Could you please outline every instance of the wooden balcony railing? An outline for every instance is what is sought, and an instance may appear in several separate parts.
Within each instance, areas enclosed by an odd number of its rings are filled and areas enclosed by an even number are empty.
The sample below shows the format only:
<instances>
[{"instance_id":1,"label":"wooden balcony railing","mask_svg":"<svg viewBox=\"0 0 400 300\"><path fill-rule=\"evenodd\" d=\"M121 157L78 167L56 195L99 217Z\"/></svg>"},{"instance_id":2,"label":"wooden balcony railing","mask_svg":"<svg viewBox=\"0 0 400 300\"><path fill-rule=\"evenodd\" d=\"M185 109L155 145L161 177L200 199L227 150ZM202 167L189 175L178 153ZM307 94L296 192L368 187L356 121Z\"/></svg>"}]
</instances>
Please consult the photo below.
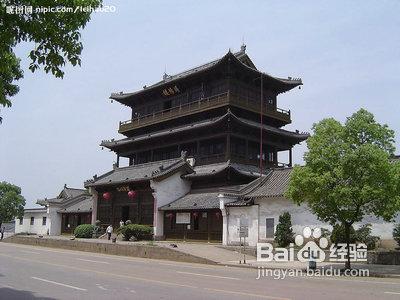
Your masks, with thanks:
<instances>
[{"instance_id":1,"label":"wooden balcony railing","mask_svg":"<svg viewBox=\"0 0 400 300\"><path fill-rule=\"evenodd\" d=\"M258 113L260 112L260 102L255 100L248 99L244 99L241 97L228 92L201 99L189 103L143 116L139 116L133 119L125 121L119 123L119 132L122 133L138 128L165 121L197 113L203 111L228 105L228 104ZM290 112L279 108L273 110L267 103L263 109L263 114L286 122L290 122Z\"/></svg>"}]
</instances>

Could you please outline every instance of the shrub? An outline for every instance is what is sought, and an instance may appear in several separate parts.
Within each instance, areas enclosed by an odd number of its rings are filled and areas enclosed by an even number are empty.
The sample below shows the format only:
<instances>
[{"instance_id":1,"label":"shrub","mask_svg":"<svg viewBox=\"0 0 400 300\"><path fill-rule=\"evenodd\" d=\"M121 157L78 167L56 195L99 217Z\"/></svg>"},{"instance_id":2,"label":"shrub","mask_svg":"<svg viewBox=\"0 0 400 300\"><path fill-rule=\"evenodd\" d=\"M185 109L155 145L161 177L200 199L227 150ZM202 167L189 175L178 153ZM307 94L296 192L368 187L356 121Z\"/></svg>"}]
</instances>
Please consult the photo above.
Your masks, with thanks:
<instances>
[{"instance_id":1,"label":"shrub","mask_svg":"<svg viewBox=\"0 0 400 300\"><path fill-rule=\"evenodd\" d=\"M394 239L397 243L400 248L400 223L396 225L393 230L393 237Z\"/></svg>"},{"instance_id":2,"label":"shrub","mask_svg":"<svg viewBox=\"0 0 400 300\"><path fill-rule=\"evenodd\" d=\"M355 240L358 242L366 244L368 250L372 250L376 248L376 245L380 238L376 236L372 236L371 233L371 229L372 225L370 224L365 224L355 231Z\"/></svg>"},{"instance_id":3,"label":"shrub","mask_svg":"<svg viewBox=\"0 0 400 300\"><path fill-rule=\"evenodd\" d=\"M276 228L275 238L275 242L281 247L287 247L289 244L294 242L294 234L292 229L291 216L288 212L284 212L283 214L279 216L279 222Z\"/></svg>"},{"instance_id":4,"label":"shrub","mask_svg":"<svg viewBox=\"0 0 400 300\"><path fill-rule=\"evenodd\" d=\"M76 238L92 238L92 237L94 230L94 225L88 224L82 224L78 226L77 226L74 231L74 234Z\"/></svg>"},{"instance_id":5,"label":"shrub","mask_svg":"<svg viewBox=\"0 0 400 300\"><path fill-rule=\"evenodd\" d=\"M371 235L371 224L365 224L355 231L354 227L351 227L350 232L350 243L362 243L366 244L368 250L376 249L376 245L379 240L379 237ZM342 243L346 243L345 230L344 226L340 224L336 224L333 229L331 236L331 242L335 244Z\"/></svg>"},{"instance_id":6,"label":"shrub","mask_svg":"<svg viewBox=\"0 0 400 300\"><path fill-rule=\"evenodd\" d=\"M151 239L152 235L152 227L146 225L132 224L128 224L117 229L117 235L122 234L124 242L125 241L129 241L133 236L136 240Z\"/></svg>"}]
</instances>

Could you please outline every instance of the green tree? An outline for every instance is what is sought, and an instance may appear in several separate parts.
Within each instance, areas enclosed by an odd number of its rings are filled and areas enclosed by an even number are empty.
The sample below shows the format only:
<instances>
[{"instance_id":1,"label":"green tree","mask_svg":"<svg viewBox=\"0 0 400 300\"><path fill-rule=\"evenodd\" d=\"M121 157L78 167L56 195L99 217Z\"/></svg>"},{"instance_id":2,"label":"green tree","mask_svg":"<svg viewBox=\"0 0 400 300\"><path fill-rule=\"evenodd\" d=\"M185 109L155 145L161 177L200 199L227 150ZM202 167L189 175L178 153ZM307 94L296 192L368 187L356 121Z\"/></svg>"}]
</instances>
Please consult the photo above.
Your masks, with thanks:
<instances>
[{"instance_id":1,"label":"green tree","mask_svg":"<svg viewBox=\"0 0 400 300\"><path fill-rule=\"evenodd\" d=\"M21 194L21 188L6 182L0 182L0 228L2 223L10 221L16 217L22 217L24 213L24 209L25 201L24 197Z\"/></svg>"},{"instance_id":2,"label":"green tree","mask_svg":"<svg viewBox=\"0 0 400 300\"><path fill-rule=\"evenodd\" d=\"M396 225L393 229L393 234L392 232L394 240L396 241L399 247L400 247L400 223Z\"/></svg>"},{"instance_id":3,"label":"green tree","mask_svg":"<svg viewBox=\"0 0 400 300\"><path fill-rule=\"evenodd\" d=\"M14 50L17 45L22 42L31 42L34 48L27 54L31 60L29 68L33 73L42 66L46 73L50 72L56 77L62 78L64 74L62 67L68 62L74 66L81 64L80 56L83 48L80 38L80 34L79 30L83 29L90 19L91 11L87 9L87 11L81 10L79 8L98 8L102 2L101 0L7 0L0 0L0 104L4 107L10 107L12 103L10 98L18 93L19 87L14 83L23 77L23 71L20 66L20 58L17 57ZM78 8L77 12L39 12L35 9L40 7L49 8L70 8L74 9ZM24 7L32 7L32 13L25 11L20 14L7 12L6 8Z\"/></svg>"},{"instance_id":4,"label":"green tree","mask_svg":"<svg viewBox=\"0 0 400 300\"><path fill-rule=\"evenodd\" d=\"M279 222L276 228L275 237L275 242L281 247L287 247L289 244L294 242L294 234L292 228L291 216L289 212L284 212L283 214L279 216Z\"/></svg>"},{"instance_id":5,"label":"green tree","mask_svg":"<svg viewBox=\"0 0 400 300\"><path fill-rule=\"evenodd\" d=\"M286 196L299 204L305 202L321 221L330 223L331 225L340 224L344 226L348 252L347 257L346 268L350 268L350 251L349 247L351 226L356 222L360 222L366 214L382 218L386 221L391 221L400 209L400 164L389 161L395 151L394 142L394 132L386 125L382 125L376 122L373 115L364 109L361 109L350 117L343 124L331 118L323 120L313 126L313 134L307 141L308 151L304 154L305 167L296 166L292 174Z\"/></svg>"}]
</instances>

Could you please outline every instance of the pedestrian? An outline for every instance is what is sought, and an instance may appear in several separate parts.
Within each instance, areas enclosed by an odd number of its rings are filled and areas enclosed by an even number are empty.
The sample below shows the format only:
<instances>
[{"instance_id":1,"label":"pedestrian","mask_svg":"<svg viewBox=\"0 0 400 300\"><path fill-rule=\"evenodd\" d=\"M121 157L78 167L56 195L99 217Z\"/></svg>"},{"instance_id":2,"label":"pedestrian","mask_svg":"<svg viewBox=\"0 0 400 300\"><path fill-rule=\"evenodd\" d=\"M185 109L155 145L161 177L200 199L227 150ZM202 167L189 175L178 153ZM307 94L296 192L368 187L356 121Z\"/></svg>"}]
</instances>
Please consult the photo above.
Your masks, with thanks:
<instances>
[{"instance_id":1,"label":"pedestrian","mask_svg":"<svg viewBox=\"0 0 400 300\"><path fill-rule=\"evenodd\" d=\"M123 220L121 220L119 224L121 228L122 227L125 225L125 224Z\"/></svg>"},{"instance_id":2,"label":"pedestrian","mask_svg":"<svg viewBox=\"0 0 400 300\"><path fill-rule=\"evenodd\" d=\"M5 230L5 227L3 227L0 229L1 235L1 241L3 239Z\"/></svg>"},{"instance_id":3,"label":"pedestrian","mask_svg":"<svg viewBox=\"0 0 400 300\"><path fill-rule=\"evenodd\" d=\"M106 232L108 236L108 240L112 239L111 238L111 234L112 236L113 229L112 225L109 225L106 230Z\"/></svg>"}]
</instances>

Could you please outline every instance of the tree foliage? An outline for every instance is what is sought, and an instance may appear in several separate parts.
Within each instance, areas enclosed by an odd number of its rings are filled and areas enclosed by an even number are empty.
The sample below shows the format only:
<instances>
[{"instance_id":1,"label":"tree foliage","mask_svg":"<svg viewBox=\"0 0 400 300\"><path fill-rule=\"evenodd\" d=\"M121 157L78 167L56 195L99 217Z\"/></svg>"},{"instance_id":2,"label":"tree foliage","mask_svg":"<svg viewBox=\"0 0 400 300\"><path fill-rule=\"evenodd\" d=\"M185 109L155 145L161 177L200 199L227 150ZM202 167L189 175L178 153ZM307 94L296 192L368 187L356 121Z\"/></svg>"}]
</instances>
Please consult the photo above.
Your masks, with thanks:
<instances>
[{"instance_id":1,"label":"tree foliage","mask_svg":"<svg viewBox=\"0 0 400 300\"><path fill-rule=\"evenodd\" d=\"M80 57L83 47L80 39L81 37L80 30L84 28L87 23L90 19L91 11L78 10L77 12L41 12L34 10L39 7L54 8L66 7L74 9L78 7L90 7L94 9L101 5L101 0L8 0L1 0L0 5L0 104L5 107L10 107L12 102L10 98L18 93L19 87L14 83L23 77L23 72L20 66L20 58L17 57L14 51L16 46L22 42L31 42L34 48L27 55L30 59L30 64L29 69L34 72L42 67L46 73L51 73L56 77L62 78L64 74L63 67L68 61L74 66L82 64ZM7 7L32 7L32 13L24 12L20 14L14 13L7 13L6 8Z\"/></svg>"},{"instance_id":2,"label":"tree foliage","mask_svg":"<svg viewBox=\"0 0 400 300\"><path fill-rule=\"evenodd\" d=\"M400 248L400 223L396 225L393 230L393 237L394 239L397 243Z\"/></svg>"},{"instance_id":3,"label":"tree foliage","mask_svg":"<svg viewBox=\"0 0 400 300\"><path fill-rule=\"evenodd\" d=\"M293 171L286 196L299 204L305 202L321 221L330 223L332 225L339 223L345 225L347 241L350 237L350 228L356 222L360 222L366 214L382 218L386 221L391 221L400 209L400 163L389 161L394 153L394 132L386 125L382 125L376 122L373 115L364 109L361 109L350 117L343 124L331 118L323 120L313 126L313 134L307 141L308 151L304 154L305 167L296 166Z\"/></svg>"},{"instance_id":4,"label":"tree foliage","mask_svg":"<svg viewBox=\"0 0 400 300\"><path fill-rule=\"evenodd\" d=\"M367 247L368 250L372 250L376 248L377 244L380 239L378 236L371 235L372 229L372 225L368 223L363 225L356 230L355 230L353 226L350 227L350 236L349 243L364 243ZM332 233L330 237L331 242L335 244L342 243L347 243L345 232L345 228L343 224L336 224L333 228Z\"/></svg>"},{"instance_id":5,"label":"tree foliage","mask_svg":"<svg viewBox=\"0 0 400 300\"><path fill-rule=\"evenodd\" d=\"M284 212L283 214L279 216L279 222L276 228L275 237L275 242L281 247L287 247L289 244L294 242L294 234L292 228L291 216L289 212Z\"/></svg>"},{"instance_id":6,"label":"tree foliage","mask_svg":"<svg viewBox=\"0 0 400 300\"><path fill-rule=\"evenodd\" d=\"M25 201L24 197L21 195L21 191L20 187L11 184L6 182L0 182L0 227L3 222L7 222L12 220L16 217L22 217L24 213L24 209Z\"/></svg>"}]
</instances>

